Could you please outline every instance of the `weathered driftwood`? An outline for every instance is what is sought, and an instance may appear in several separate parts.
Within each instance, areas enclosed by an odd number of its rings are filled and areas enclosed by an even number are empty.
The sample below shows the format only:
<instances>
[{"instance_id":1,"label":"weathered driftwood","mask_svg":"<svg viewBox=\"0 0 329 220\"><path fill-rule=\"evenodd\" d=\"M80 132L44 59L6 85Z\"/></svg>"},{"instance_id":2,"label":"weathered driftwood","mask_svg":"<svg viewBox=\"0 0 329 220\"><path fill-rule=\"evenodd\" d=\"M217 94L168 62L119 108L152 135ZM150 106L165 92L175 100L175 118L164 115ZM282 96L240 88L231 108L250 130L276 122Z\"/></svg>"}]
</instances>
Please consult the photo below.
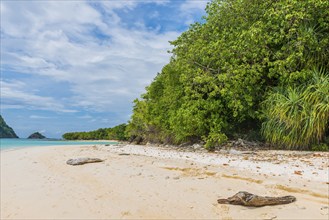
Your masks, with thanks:
<instances>
[{"instance_id":1,"label":"weathered driftwood","mask_svg":"<svg viewBox=\"0 0 329 220\"><path fill-rule=\"evenodd\" d=\"M88 163L104 162L102 161L104 160L97 158L78 158L76 159L69 159L66 163L69 165L74 165L72 166L78 165L82 165Z\"/></svg>"},{"instance_id":2,"label":"weathered driftwood","mask_svg":"<svg viewBox=\"0 0 329 220\"><path fill-rule=\"evenodd\" d=\"M127 153L120 153L117 155L122 156L129 156L131 154Z\"/></svg>"},{"instance_id":3,"label":"weathered driftwood","mask_svg":"<svg viewBox=\"0 0 329 220\"><path fill-rule=\"evenodd\" d=\"M219 204L230 204L234 205L251 206L257 207L273 205L278 205L291 203L297 200L294 196L274 197L260 196L243 191L241 191L230 197L226 199L219 199L217 200Z\"/></svg>"}]
</instances>

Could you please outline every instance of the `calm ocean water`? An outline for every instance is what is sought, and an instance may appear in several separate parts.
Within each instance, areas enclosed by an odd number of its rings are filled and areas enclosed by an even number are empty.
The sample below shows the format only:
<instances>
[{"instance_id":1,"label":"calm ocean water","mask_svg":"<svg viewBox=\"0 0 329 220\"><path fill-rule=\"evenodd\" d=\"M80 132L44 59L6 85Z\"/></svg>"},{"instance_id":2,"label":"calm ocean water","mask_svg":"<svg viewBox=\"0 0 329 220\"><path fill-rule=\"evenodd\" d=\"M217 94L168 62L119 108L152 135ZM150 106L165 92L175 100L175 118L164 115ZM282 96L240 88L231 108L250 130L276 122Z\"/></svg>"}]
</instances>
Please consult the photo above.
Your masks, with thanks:
<instances>
[{"instance_id":1,"label":"calm ocean water","mask_svg":"<svg viewBox=\"0 0 329 220\"><path fill-rule=\"evenodd\" d=\"M86 141L74 141L58 140L48 139L50 140L24 139L0 139L0 150L8 149L13 148L20 148L36 146L59 146L64 145L62 146L69 145L86 145L105 144L116 144L116 142L104 141L100 142Z\"/></svg>"}]
</instances>

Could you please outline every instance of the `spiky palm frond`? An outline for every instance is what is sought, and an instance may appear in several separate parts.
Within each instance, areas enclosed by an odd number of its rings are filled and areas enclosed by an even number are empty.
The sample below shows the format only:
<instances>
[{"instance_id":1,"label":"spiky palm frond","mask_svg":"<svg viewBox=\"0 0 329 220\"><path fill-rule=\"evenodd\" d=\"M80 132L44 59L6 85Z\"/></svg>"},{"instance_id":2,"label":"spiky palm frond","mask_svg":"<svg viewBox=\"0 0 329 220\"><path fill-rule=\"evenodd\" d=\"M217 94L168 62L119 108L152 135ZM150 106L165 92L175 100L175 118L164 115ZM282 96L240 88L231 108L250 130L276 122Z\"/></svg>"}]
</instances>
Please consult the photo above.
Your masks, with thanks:
<instances>
[{"instance_id":1,"label":"spiky palm frond","mask_svg":"<svg viewBox=\"0 0 329 220\"><path fill-rule=\"evenodd\" d=\"M311 144L320 142L323 138L329 124L329 75L323 70L314 70L312 74L313 78L306 84L298 87L279 88L272 92L264 102L264 115L266 119L262 127L262 132L264 136L269 142L283 146L289 149L307 149Z\"/></svg>"}]
</instances>

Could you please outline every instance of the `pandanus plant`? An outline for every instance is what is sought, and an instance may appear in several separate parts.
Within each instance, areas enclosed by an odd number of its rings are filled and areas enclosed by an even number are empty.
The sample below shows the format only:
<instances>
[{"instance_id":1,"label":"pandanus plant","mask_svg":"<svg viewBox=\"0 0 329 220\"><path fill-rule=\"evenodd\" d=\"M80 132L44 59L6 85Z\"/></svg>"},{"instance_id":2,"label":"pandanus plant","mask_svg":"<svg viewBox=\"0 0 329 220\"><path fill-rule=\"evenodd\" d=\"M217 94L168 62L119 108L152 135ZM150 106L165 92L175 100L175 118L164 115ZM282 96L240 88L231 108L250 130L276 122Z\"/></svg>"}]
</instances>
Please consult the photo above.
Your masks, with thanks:
<instances>
[{"instance_id":1,"label":"pandanus plant","mask_svg":"<svg viewBox=\"0 0 329 220\"><path fill-rule=\"evenodd\" d=\"M296 87L289 87L287 88L279 87L272 91L263 103L265 121L262 126L262 133L268 142L279 145L287 149L309 150L312 144L319 144L324 138L329 125L329 74L323 69L319 70L314 70L312 73L312 78L304 84Z\"/></svg>"}]
</instances>

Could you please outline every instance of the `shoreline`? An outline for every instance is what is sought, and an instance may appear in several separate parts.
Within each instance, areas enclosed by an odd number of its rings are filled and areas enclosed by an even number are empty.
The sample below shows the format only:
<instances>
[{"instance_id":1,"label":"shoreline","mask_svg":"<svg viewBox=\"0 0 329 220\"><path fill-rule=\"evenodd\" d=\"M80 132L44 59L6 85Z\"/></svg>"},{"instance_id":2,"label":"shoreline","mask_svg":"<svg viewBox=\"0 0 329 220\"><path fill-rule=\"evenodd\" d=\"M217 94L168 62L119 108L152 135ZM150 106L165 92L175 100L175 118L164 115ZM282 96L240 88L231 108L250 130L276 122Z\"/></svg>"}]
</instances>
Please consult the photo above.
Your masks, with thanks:
<instances>
[{"instance_id":1,"label":"shoreline","mask_svg":"<svg viewBox=\"0 0 329 220\"><path fill-rule=\"evenodd\" d=\"M95 219L142 218L171 219L175 218L204 219L245 219L246 217L256 219L327 219L329 215L328 168L329 152L312 152L302 153L287 151L258 151L252 152L232 151L212 153L206 152L193 152L179 151L164 147L119 144L107 146L103 145L85 146L56 146L20 148L14 151L1 151L1 219L70 219L74 218L85 219ZM291 204L256 208L217 204L217 199L231 196L239 191L247 191L264 196L279 196L292 195L296 197L297 201ZM66 164L66 160L79 157L96 157L104 160L104 162L79 166L70 166Z\"/></svg>"},{"instance_id":2,"label":"shoreline","mask_svg":"<svg viewBox=\"0 0 329 220\"><path fill-rule=\"evenodd\" d=\"M5 143L0 146L0 151L7 151L16 150L33 147L47 147L60 146L58 147L65 146L86 146L94 144L97 145L101 144L105 145L110 144L110 145L114 145L119 143L118 141L110 140L68 140L40 139L22 139L21 137L20 141L25 142L23 145L18 142L14 144L10 143ZM13 140L15 141L17 139L4 139L7 140Z\"/></svg>"}]
</instances>

